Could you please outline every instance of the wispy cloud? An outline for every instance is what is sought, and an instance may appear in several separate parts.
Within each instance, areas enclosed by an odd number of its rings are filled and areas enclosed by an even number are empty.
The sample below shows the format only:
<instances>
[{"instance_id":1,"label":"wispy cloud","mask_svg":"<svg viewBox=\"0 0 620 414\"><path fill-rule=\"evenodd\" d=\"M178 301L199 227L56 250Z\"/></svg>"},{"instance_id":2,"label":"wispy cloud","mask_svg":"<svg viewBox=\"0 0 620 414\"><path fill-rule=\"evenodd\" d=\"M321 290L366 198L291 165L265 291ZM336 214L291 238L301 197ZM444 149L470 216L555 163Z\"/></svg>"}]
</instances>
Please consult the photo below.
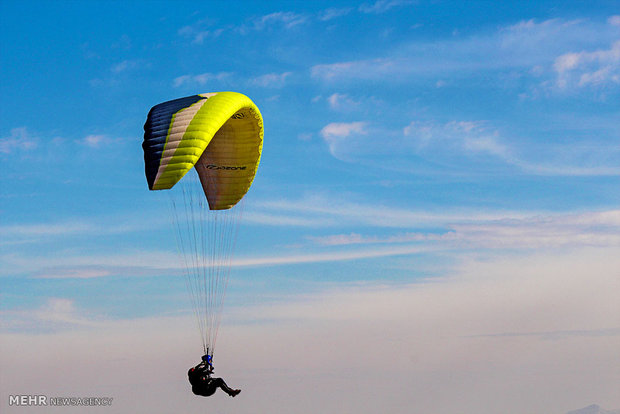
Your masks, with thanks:
<instances>
[{"instance_id":1,"label":"wispy cloud","mask_svg":"<svg viewBox=\"0 0 620 414\"><path fill-rule=\"evenodd\" d=\"M113 74L118 74L126 72L143 67L148 65L146 63L140 60L125 60L113 65L110 70Z\"/></svg>"},{"instance_id":2,"label":"wispy cloud","mask_svg":"<svg viewBox=\"0 0 620 414\"><path fill-rule=\"evenodd\" d=\"M481 212L477 210L465 209L444 209L441 213L424 210L396 206L386 203L376 202L371 204L352 200L339 194L321 193L309 193L300 198L292 199L272 199L254 203L255 210L260 212L265 216L270 216L271 220L267 221L265 217L261 217L260 224L281 225L277 219L281 217L295 219L299 221L285 221L286 225L298 223L300 227L331 228L357 226L390 229L399 229L405 232L409 229L442 228L446 230L451 223L468 223L500 221L506 219L519 219L529 217L534 214L521 213L512 211L489 211ZM250 225L253 221L253 216L249 214L243 216Z\"/></svg>"},{"instance_id":3,"label":"wispy cloud","mask_svg":"<svg viewBox=\"0 0 620 414\"><path fill-rule=\"evenodd\" d=\"M29 133L26 127L11 128L10 135L0 138L0 154L8 154L23 151L29 151L35 149L38 144L38 140Z\"/></svg>"},{"instance_id":4,"label":"wispy cloud","mask_svg":"<svg viewBox=\"0 0 620 414\"><path fill-rule=\"evenodd\" d=\"M399 45L383 55L354 61L345 61L313 65L310 73L313 78L328 82L353 82L363 80L379 80L392 82L421 81L430 77L435 83L438 76L445 77L455 76L459 78L478 75L485 72L487 76L509 69L518 72L522 79L526 79L533 84L541 84L557 75L554 68L562 67L562 62L568 62L576 57L569 54L576 48L600 48L601 44L613 43L612 49L598 49L581 53L578 59L584 66L576 81L584 85L605 80L615 83L617 73L616 46L617 36L611 28L612 24L573 20L551 19L540 22L529 20L502 27L490 34L476 34L465 37L450 38L426 43L420 42ZM586 61L591 62L589 66L585 65ZM555 62L560 59L559 67Z\"/></svg>"},{"instance_id":5,"label":"wispy cloud","mask_svg":"<svg viewBox=\"0 0 620 414\"><path fill-rule=\"evenodd\" d=\"M74 300L60 297L50 297L42 304L38 308L32 309L23 309L0 312L2 323L0 323L0 328L4 331L27 331L34 330L40 334L46 334L73 329L82 329L99 325L98 319L87 317L83 309L76 307Z\"/></svg>"},{"instance_id":6,"label":"wispy cloud","mask_svg":"<svg viewBox=\"0 0 620 414\"><path fill-rule=\"evenodd\" d=\"M205 20L201 20L193 24L184 26L178 30L178 34L181 36L192 39L192 43L200 45L203 44L206 39L211 38L217 38L224 33L225 29L221 28L215 29L211 27L213 22L207 19Z\"/></svg>"},{"instance_id":7,"label":"wispy cloud","mask_svg":"<svg viewBox=\"0 0 620 414\"><path fill-rule=\"evenodd\" d=\"M386 205L366 204L347 200L337 195L316 194L296 200L273 200L256 205L261 211L268 212L273 218L272 225L278 225L277 218L291 216L303 221L303 227L329 228L334 229L352 227L375 228L364 234L359 231L318 236L310 235L306 238L314 243L325 246L378 245L424 245L428 248L439 249L467 248L488 250L505 249L562 248L587 247L620 247L620 210L613 210L572 213L493 211L482 212L475 210L463 209L432 214L427 211L402 208ZM287 226L296 224L287 221Z\"/></svg>"},{"instance_id":8,"label":"wispy cloud","mask_svg":"<svg viewBox=\"0 0 620 414\"><path fill-rule=\"evenodd\" d=\"M183 267L180 257L175 251L134 251L130 250L119 253L87 254L75 251L51 252L39 255L27 254L13 254L0 256L5 265L0 271L0 275L9 276L18 274L27 275L34 278L49 279L60 279L65 278L76 279L84 279L97 277L122 275L141 276L160 274L165 271L178 270L180 275Z\"/></svg>"},{"instance_id":9,"label":"wispy cloud","mask_svg":"<svg viewBox=\"0 0 620 414\"><path fill-rule=\"evenodd\" d=\"M43 270L33 275L37 279L87 279L98 278L112 275L116 275L120 272L105 268L89 267L64 268L52 268Z\"/></svg>"},{"instance_id":10,"label":"wispy cloud","mask_svg":"<svg viewBox=\"0 0 620 414\"><path fill-rule=\"evenodd\" d=\"M91 134L83 138L75 141L79 144L91 148L99 148L116 144L123 140L119 138L113 138L106 135L100 134Z\"/></svg>"},{"instance_id":11,"label":"wispy cloud","mask_svg":"<svg viewBox=\"0 0 620 414\"><path fill-rule=\"evenodd\" d=\"M389 79L390 75L394 75L409 72L411 69L402 64L398 59L386 58L376 58L376 59L353 61L340 62L328 64L320 64L312 66L310 72L313 78L331 81L335 80L352 79L378 79L376 78Z\"/></svg>"},{"instance_id":12,"label":"wispy cloud","mask_svg":"<svg viewBox=\"0 0 620 414\"><path fill-rule=\"evenodd\" d=\"M289 29L304 23L307 21L307 16L298 13L290 12L275 12L256 18L253 22L253 27L257 30L264 30L273 26L282 26L287 29Z\"/></svg>"},{"instance_id":13,"label":"wispy cloud","mask_svg":"<svg viewBox=\"0 0 620 414\"><path fill-rule=\"evenodd\" d=\"M286 214L281 211L277 214L273 214L273 212L269 212L267 207L267 209L260 211L244 212L244 221L248 223L279 227L283 226L298 227L315 227L323 225L328 225L335 224L335 220L324 217L319 220L315 217L294 213Z\"/></svg>"},{"instance_id":14,"label":"wispy cloud","mask_svg":"<svg viewBox=\"0 0 620 414\"><path fill-rule=\"evenodd\" d=\"M72 221L72 222L52 224L47 223L41 224L31 224L9 225L0 227L0 229L4 237L40 237L81 233L90 232L96 227L89 223Z\"/></svg>"},{"instance_id":15,"label":"wispy cloud","mask_svg":"<svg viewBox=\"0 0 620 414\"><path fill-rule=\"evenodd\" d=\"M12 155L9 162L15 163L26 156L32 162L36 162L41 168L31 170L28 175L32 177L42 171L43 166L56 168L69 162L74 163L86 162L81 155L87 156L94 150L99 151L100 156L95 162L107 162L106 157L115 154L122 154L126 149L128 143L135 144L134 138L128 138L101 133L90 133L78 138L69 138L65 136L56 136L49 133L34 134L24 127L11 129L11 135L0 139L0 156Z\"/></svg>"},{"instance_id":16,"label":"wispy cloud","mask_svg":"<svg viewBox=\"0 0 620 414\"><path fill-rule=\"evenodd\" d=\"M143 220L137 220L130 216L122 218L117 216L112 218L91 218L87 219L75 218L69 220L54 222L12 224L0 226L0 232L3 237L0 245L7 244L13 244L32 243L35 241L46 243L55 239L65 239L68 237L95 237L105 235L113 235L147 230L149 226L145 225Z\"/></svg>"},{"instance_id":17,"label":"wispy cloud","mask_svg":"<svg viewBox=\"0 0 620 414\"><path fill-rule=\"evenodd\" d=\"M350 136L354 134L365 134L367 130L365 130L367 123L365 122L353 122L351 123L331 123L324 127L321 131L321 135L327 140L337 138L345 138Z\"/></svg>"},{"instance_id":18,"label":"wispy cloud","mask_svg":"<svg viewBox=\"0 0 620 414\"><path fill-rule=\"evenodd\" d=\"M412 121L400 131L386 129L374 128L371 135L368 122L330 123L319 132L327 144L331 155L343 161L360 161L366 159L375 159L382 154L386 156L401 157L407 154L420 156L429 160L440 158L444 161L452 159L477 160L476 168L485 168L484 160L488 162L500 160L505 163L517 164L515 152L505 141L497 129L493 128L488 122L478 121L453 121L443 124L425 121ZM337 108L345 102L347 96L332 95L329 100ZM380 135L382 139L375 139ZM389 169L389 163L385 165Z\"/></svg>"},{"instance_id":19,"label":"wispy cloud","mask_svg":"<svg viewBox=\"0 0 620 414\"><path fill-rule=\"evenodd\" d=\"M367 134L367 122L353 122L351 123L330 123L321 129L320 134L328 145L330 153L337 158L346 158L346 151L343 151L343 147L347 148L350 147L352 141L358 136Z\"/></svg>"},{"instance_id":20,"label":"wispy cloud","mask_svg":"<svg viewBox=\"0 0 620 414\"><path fill-rule=\"evenodd\" d=\"M527 216L511 217L509 212L503 218L490 220L474 216L446 219L439 223L443 230L430 233L418 232L408 232L385 236L362 235L358 233L340 234L318 237L309 237L310 240L323 245L339 246L357 244L397 244L417 242L427 242L442 246L447 249L453 247L463 247L493 249L524 249L598 246L605 247L620 247L620 209L611 211L576 214L539 214Z\"/></svg>"},{"instance_id":21,"label":"wispy cloud","mask_svg":"<svg viewBox=\"0 0 620 414\"><path fill-rule=\"evenodd\" d=\"M349 233L347 234L338 234L327 236L308 236L308 239L321 245L333 246L337 246L359 244L389 244L444 240L455 239L455 233L405 233L389 236L374 236L362 235L358 233Z\"/></svg>"},{"instance_id":22,"label":"wispy cloud","mask_svg":"<svg viewBox=\"0 0 620 414\"><path fill-rule=\"evenodd\" d=\"M596 166L590 164L596 164L591 162L586 165L572 164L571 166L570 160L567 162L561 160L555 164L542 162L535 162L518 159L513 163L524 171L531 174L546 176L567 176L580 177L603 176L620 176L620 168L613 164ZM620 155L620 151L615 150L612 148L610 153L611 157L603 157L602 159L607 158L611 159L616 158ZM591 151L593 156L597 152L602 153L602 151Z\"/></svg>"},{"instance_id":23,"label":"wispy cloud","mask_svg":"<svg viewBox=\"0 0 620 414\"><path fill-rule=\"evenodd\" d=\"M553 66L557 74L557 79L556 84L558 88L563 89L575 87L602 86L606 84L620 84L620 40L618 40L608 49L563 54L556 59Z\"/></svg>"},{"instance_id":24,"label":"wispy cloud","mask_svg":"<svg viewBox=\"0 0 620 414\"><path fill-rule=\"evenodd\" d=\"M140 252L102 255L66 254L62 257L37 257L31 256L27 258L19 255L0 256L6 267L0 271L0 276L20 274L26 274L35 279L88 279L112 276L122 276L143 277L161 275L183 275L185 270L185 265L181 258L175 252L153 252L144 251ZM346 261L364 259L372 259L415 254L429 250L429 247L417 245L397 245L380 248L367 248L332 250L313 253L309 252L299 254L283 253L279 255L245 256L238 256L231 260L230 264L233 268L242 267L264 267L297 264L320 263ZM204 267L208 268L209 259L197 257L197 263L205 263Z\"/></svg>"},{"instance_id":25,"label":"wispy cloud","mask_svg":"<svg viewBox=\"0 0 620 414\"><path fill-rule=\"evenodd\" d=\"M177 77L173 81L173 87L186 87L203 86L209 83L214 82L224 82L230 78L233 74L229 72L209 73L201 73L203 74L193 75L188 74Z\"/></svg>"},{"instance_id":26,"label":"wispy cloud","mask_svg":"<svg viewBox=\"0 0 620 414\"><path fill-rule=\"evenodd\" d=\"M502 157L506 159L512 159L508 147L500 142L499 132L490 128L485 122L459 121L454 121L441 125L425 122L413 121L403 129L404 136L411 140L411 142L418 151L422 151L429 147L435 148L458 147L461 151L471 153L484 153Z\"/></svg>"},{"instance_id":27,"label":"wispy cloud","mask_svg":"<svg viewBox=\"0 0 620 414\"><path fill-rule=\"evenodd\" d=\"M327 101L331 109L335 110L342 111L350 110L358 106L361 103L355 100L346 94L334 93L327 98Z\"/></svg>"},{"instance_id":28,"label":"wispy cloud","mask_svg":"<svg viewBox=\"0 0 620 414\"><path fill-rule=\"evenodd\" d=\"M75 306L73 300L62 298L50 298L44 306L36 313L39 319L49 323L79 325L90 325L93 323L85 318L82 312L78 311Z\"/></svg>"},{"instance_id":29,"label":"wispy cloud","mask_svg":"<svg viewBox=\"0 0 620 414\"><path fill-rule=\"evenodd\" d=\"M317 263L377 258L464 249L486 251L509 249L557 249L595 247L611 248L620 246L620 210L573 214L549 213L519 213L503 211L480 213L476 211L446 212L437 214L383 205L355 203L336 196L316 195L297 200L274 200L257 204L253 212L243 217L247 225L255 224L307 228L338 228L354 226L375 229L364 234L357 232L305 237L315 248L302 253L284 252L278 255L238 256L230 263L235 267L275 266L286 264ZM2 274L28 274L37 278L59 279L92 278L119 275L149 275L173 272L181 274L182 262L174 251L130 251L95 255L72 251L39 256L14 254L2 256L5 265ZM0 229L9 241L35 237L40 240L59 236L105 234L141 230L123 226L111 228L85 223L69 223L56 225L10 226ZM386 234L385 229L398 231Z\"/></svg>"},{"instance_id":30,"label":"wispy cloud","mask_svg":"<svg viewBox=\"0 0 620 414\"><path fill-rule=\"evenodd\" d=\"M451 163L469 171L484 171L488 169L517 168L525 173L537 175L592 176L613 176L620 175L620 148L612 140L605 137L593 137L597 145L538 141L531 137L507 137L489 121L453 121L442 123L414 120L399 131L385 127L370 127L368 122L332 123L321 129L320 134L328 145L329 153L339 160L351 162L368 162L382 156L391 157L393 161L406 155L416 156L431 162ZM335 107L341 107L349 97L335 94L327 100ZM392 163L379 164L379 168L390 168Z\"/></svg>"},{"instance_id":31,"label":"wispy cloud","mask_svg":"<svg viewBox=\"0 0 620 414\"><path fill-rule=\"evenodd\" d=\"M363 13L368 13L379 14L384 13L394 8L399 7L415 4L415 1L411 0L378 0L371 4L364 3L359 7L359 11Z\"/></svg>"},{"instance_id":32,"label":"wispy cloud","mask_svg":"<svg viewBox=\"0 0 620 414\"><path fill-rule=\"evenodd\" d=\"M292 72L285 72L281 73L271 73L263 75L250 79L249 83L256 86L265 87L273 87L277 88L282 87L285 85L287 79L291 77Z\"/></svg>"},{"instance_id":33,"label":"wispy cloud","mask_svg":"<svg viewBox=\"0 0 620 414\"><path fill-rule=\"evenodd\" d=\"M181 36L190 39L194 45L202 45L208 39L215 39L219 38L224 34L234 33L244 35L254 32L262 32L280 28L285 30L289 30L305 23L309 20L309 16L305 14L286 11L280 11L252 18L241 24L230 24L223 27L215 27L215 21L211 19L201 19L194 23L182 27L176 32Z\"/></svg>"},{"instance_id":34,"label":"wispy cloud","mask_svg":"<svg viewBox=\"0 0 620 414\"><path fill-rule=\"evenodd\" d=\"M233 259L232 265L238 267L272 266L275 265L294 264L315 263L345 261L360 259L368 259L413 254L428 251L427 247L416 245L411 245L407 246L395 246L384 248L363 249L348 251L334 251L312 254L290 255L286 255L267 257L249 258L251 257Z\"/></svg>"},{"instance_id":35,"label":"wispy cloud","mask_svg":"<svg viewBox=\"0 0 620 414\"><path fill-rule=\"evenodd\" d=\"M89 84L93 87L97 88L118 87L123 82L127 81L138 72L142 69L150 67L150 63L143 59L126 59L111 65L106 73L101 73L99 77L93 78L89 80Z\"/></svg>"},{"instance_id":36,"label":"wispy cloud","mask_svg":"<svg viewBox=\"0 0 620 414\"><path fill-rule=\"evenodd\" d=\"M349 7L350 8L329 8L324 10L320 12L318 16L319 20L323 21L327 21L335 19L349 14L354 9Z\"/></svg>"}]
</instances>

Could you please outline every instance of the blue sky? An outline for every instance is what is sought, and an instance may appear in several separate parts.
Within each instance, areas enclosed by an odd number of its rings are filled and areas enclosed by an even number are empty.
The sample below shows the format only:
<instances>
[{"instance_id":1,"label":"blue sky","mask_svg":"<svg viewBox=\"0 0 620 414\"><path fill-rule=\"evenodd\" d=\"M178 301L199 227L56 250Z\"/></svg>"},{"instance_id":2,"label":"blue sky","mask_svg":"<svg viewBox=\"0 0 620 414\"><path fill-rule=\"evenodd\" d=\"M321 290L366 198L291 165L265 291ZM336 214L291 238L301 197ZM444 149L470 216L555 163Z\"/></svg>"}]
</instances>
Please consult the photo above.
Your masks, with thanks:
<instances>
[{"instance_id":1,"label":"blue sky","mask_svg":"<svg viewBox=\"0 0 620 414\"><path fill-rule=\"evenodd\" d=\"M148 191L142 157L142 126L149 108L160 102L197 93L230 90L246 93L264 114L265 136L262 162L246 203L228 294L221 340L230 345L221 357L249 390L237 407L222 397L215 403L221 412L251 412L251 406L271 411L293 407L299 412L374 412L374 402L395 412L410 412L413 405L436 412L563 412L593 403L620 408L617 348L620 329L618 289L620 230L620 10L617 2L468 2L383 0L362 2L58 2L6 1L1 4L0 219L0 308L5 351L16 353L12 361L0 359L6 373L30 362L23 343L40 353L50 337L76 371L83 343L105 334L120 344L100 360L111 380L125 370L115 353L135 355L129 364L150 361L132 350L151 326L165 326L182 338L177 348L160 327L153 340L170 353L169 372L182 372L200 351L174 240L168 194ZM386 330L384 337L371 336L368 343L387 352L376 377L398 383L369 404L362 395L375 386L358 379L359 334L364 324ZM274 383L297 395L318 386L326 396L317 406L308 395L308 406L265 398L270 392L258 378L270 368ZM116 392L115 412L135 412L121 390L99 383L89 388L67 377L64 387L42 392L67 394ZM201 401L186 400L183 378L172 377L158 392L193 410ZM511 387L499 390L493 378L510 371L517 384L528 383L536 397L524 402ZM327 372L298 361L306 347L332 363ZM249 356L258 343L274 358L267 369ZM2 375L2 394L23 391L23 381ZM167 412L145 384L142 405ZM474 340L491 360L457 351L470 346ZM512 353L527 350L519 367L508 366ZM422 386L428 378L447 397L442 398ZM343 383L322 389L324 374ZM598 350L597 357L583 355L579 345ZM397 393L404 382L418 391ZM323 356L325 346L344 349ZM273 335L290 345L283 352ZM535 366L541 376L529 377Z\"/></svg>"}]
</instances>

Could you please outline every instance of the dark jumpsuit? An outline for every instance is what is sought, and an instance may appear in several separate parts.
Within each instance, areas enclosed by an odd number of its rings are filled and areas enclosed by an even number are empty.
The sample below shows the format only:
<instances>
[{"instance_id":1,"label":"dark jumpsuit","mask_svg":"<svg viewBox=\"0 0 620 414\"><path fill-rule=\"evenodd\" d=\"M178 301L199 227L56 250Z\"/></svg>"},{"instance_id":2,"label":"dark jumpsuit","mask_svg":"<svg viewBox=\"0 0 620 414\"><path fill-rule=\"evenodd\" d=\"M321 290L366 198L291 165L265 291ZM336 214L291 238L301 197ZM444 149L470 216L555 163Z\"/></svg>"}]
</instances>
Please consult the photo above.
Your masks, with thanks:
<instances>
[{"instance_id":1,"label":"dark jumpsuit","mask_svg":"<svg viewBox=\"0 0 620 414\"><path fill-rule=\"evenodd\" d=\"M192 392L197 395L204 396L212 396L218 388L220 388L229 395L234 397L240 391L229 388L222 378L212 378L211 375L210 367L203 363L201 363L196 366L189 369L188 373L189 381L192 386Z\"/></svg>"}]
</instances>

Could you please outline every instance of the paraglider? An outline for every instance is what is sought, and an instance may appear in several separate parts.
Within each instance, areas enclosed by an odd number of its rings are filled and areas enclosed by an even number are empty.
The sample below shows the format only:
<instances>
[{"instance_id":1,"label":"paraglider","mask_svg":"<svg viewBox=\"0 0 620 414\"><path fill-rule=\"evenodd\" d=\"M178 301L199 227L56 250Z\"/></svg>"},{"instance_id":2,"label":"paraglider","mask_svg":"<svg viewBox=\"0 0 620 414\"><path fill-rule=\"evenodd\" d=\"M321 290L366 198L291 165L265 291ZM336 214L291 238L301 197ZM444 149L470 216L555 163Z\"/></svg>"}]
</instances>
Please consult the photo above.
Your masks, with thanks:
<instances>
[{"instance_id":1,"label":"paraglider","mask_svg":"<svg viewBox=\"0 0 620 414\"><path fill-rule=\"evenodd\" d=\"M194 95L162 103L151 108L144 126L144 138L143 145L146 177L150 190L172 190L172 213L179 249L183 258L187 285L196 315L204 353L203 361L187 372L195 394L209 396L219 387L234 397L239 391L230 389L221 378L210 378L213 371L213 360L223 303L236 237L238 221L243 209L240 203L252 184L260 161L263 141L263 121L259 110L247 96L234 92L219 92ZM192 169L197 173L191 177L183 177Z\"/></svg>"},{"instance_id":2,"label":"paraglider","mask_svg":"<svg viewBox=\"0 0 620 414\"><path fill-rule=\"evenodd\" d=\"M189 381L192 386L192 392L197 395L204 396L208 396L213 395L219 387L230 396L234 397L242 391L238 389L233 389L228 386L222 378L213 378L212 375L214 369L212 364L211 364L209 355L205 355L200 363L194 367L189 369L188 374Z\"/></svg>"}]
</instances>

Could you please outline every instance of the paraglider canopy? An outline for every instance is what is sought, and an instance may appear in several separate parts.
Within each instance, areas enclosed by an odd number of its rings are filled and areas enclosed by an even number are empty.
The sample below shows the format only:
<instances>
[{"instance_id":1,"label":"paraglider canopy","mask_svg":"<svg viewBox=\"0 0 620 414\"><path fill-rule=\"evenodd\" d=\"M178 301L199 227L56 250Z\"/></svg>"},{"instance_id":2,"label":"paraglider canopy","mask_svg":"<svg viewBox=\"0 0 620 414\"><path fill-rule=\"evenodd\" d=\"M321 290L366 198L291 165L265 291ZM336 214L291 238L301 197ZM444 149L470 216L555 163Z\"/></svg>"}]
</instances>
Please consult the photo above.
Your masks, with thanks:
<instances>
[{"instance_id":1,"label":"paraglider canopy","mask_svg":"<svg viewBox=\"0 0 620 414\"><path fill-rule=\"evenodd\" d=\"M253 181L261 157L263 134L263 123L261 114L255 104L247 96L234 92L219 92L195 95L173 100L154 106L150 111L144 127L145 132L143 145L146 177L151 190L171 189L193 166L198 173L210 209L215 210L227 209L235 205L247 192Z\"/></svg>"}]
</instances>

